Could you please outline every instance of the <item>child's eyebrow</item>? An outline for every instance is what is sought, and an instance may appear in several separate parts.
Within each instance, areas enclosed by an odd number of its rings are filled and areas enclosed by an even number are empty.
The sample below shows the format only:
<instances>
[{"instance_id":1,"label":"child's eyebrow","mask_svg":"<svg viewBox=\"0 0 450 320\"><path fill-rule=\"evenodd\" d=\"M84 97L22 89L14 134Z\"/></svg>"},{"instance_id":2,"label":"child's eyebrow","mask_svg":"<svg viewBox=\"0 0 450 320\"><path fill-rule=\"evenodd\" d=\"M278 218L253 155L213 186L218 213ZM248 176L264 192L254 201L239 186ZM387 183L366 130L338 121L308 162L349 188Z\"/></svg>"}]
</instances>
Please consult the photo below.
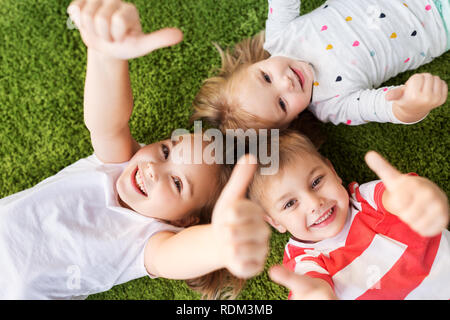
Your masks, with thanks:
<instances>
[{"instance_id":1,"label":"child's eyebrow","mask_svg":"<svg viewBox=\"0 0 450 320\"><path fill-rule=\"evenodd\" d=\"M319 164L318 166L314 167L310 172L308 177L309 177L313 176L315 172L319 170L321 167Z\"/></svg>"},{"instance_id":2,"label":"child's eyebrow","mask_svg":"<svg viewBox=\"0 0 450 320\"><path fill-rule=\"evenodd\" d=\"M283 200L289 197L290 196L290 192L288 192L284 194L278 198L275 202L275 207L278 207L278 204Z\"/></svg>"}]
</instances>

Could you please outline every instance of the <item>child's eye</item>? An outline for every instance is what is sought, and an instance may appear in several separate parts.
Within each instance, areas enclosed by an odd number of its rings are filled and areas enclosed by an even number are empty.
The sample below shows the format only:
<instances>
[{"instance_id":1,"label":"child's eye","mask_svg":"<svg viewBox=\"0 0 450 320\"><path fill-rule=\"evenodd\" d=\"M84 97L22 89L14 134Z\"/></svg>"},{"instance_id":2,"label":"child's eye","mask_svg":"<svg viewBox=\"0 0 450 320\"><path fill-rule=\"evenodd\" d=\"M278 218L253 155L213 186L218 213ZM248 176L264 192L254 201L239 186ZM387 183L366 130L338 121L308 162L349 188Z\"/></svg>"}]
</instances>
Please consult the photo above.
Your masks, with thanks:
<instances>
[{"instance_id":1,"label":"child's eye","mask_svg":"<svg viewBox=\"0 0 450 320\"><path fill-rule=\"evenodd\" d=\"M262 75L264 79L267 83L271 83L271 79L269 75L268 75L264 72L262 72Z\"/></svg>"},{"instance_id":2,"label":"child's eye","mask_svg":"<svg viewBox=\"0 0 450 320\"><path fill-rule=\"evenodd\" d=\"M286 111L286 105L284 101L283 102L282 98L279 98L279 104L281 108L285 113Z\"/></svg>"},{"instance_id":3,"label":"child's eye","mask_svg":"<svg viewBox=\"0 0 450 320\"><path fill-rule=\"evenodd\" d=\"M170 149L164 144L162 144L161 147L164 157L165 160L167 160L170 153Z\"/></svg>"},{"instance_id":4,"label":"child's eye","mask_svg":"<svg viewBox=\"0 0 450 320\"><path fill-rule=\"evenodd\" d=\"M179 193L181 193L182 187L182 182L179 178L175 177L172 177L172 179Z\"/></svg>"},{"instance_id":5,"label":"child's eye","mask_svg":"<svg viewBox=\"0 0 450 320\"><path fill-rule=\"evenodd\" d=\"M312 187L313 189L317 187L319 185L323 178L323 176L321 176L317 178L312 182Z\"/></svg>"},{"instance_id":6,"label":"child's eye","mask_svg":"<svg viewBox=\"0 0 450 320\"><path fill-rule=\"evenodd\" d=\"M296 200L292 199L293 200L289 200L283 207L283 210L285 210L293 206L294 204L295 206Z\"/></svg>"}]
</instances>

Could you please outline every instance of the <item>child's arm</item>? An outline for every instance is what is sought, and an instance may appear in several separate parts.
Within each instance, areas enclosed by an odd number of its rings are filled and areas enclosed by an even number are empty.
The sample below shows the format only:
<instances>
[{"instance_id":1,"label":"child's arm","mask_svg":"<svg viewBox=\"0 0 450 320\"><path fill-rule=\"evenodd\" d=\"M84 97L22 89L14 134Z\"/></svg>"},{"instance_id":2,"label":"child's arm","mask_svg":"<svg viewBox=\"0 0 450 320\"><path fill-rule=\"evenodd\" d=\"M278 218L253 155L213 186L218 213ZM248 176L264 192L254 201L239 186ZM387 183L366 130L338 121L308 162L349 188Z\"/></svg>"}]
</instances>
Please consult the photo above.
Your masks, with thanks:
<instances>
[{"instance_id":1,"label":"child's arm","mask_svg":"<svg viewBox=\"0 0 450 320\"><path fill-rule=\"evenodd\" d=\"M266 34L266 39L270 39L271 37L279 32L283 32L288 24L293 20L299 16L300 12L300 0L268 0L268 17L266 21L266 26L265 30Z\"/></svg>"},{"instance_id":2,"label":"child's arm","mask_svg":"<svg viewBox=\"0 0 450 320\"><path fill-rule=\"evenodd\" d=\"M409 78L405 85L390 91L386 95L386 100L393 101L392 110L396 118L401 121L407 123L414 123L424 118L431 110L444 104L447 98L448 88L446 82L439 78L428 73L421 73L419 74L415 74Z\"/></svg>"},{"instance_id":3,"label":"child's arm","mask_svg":"<svg viewBox=\"0 0 450 320\"><path fill-rule=\"evenodd\" d=\"M337 298L333 289L327 281L319 278L315 278L304 275L297 274L287 269L280 265L270 268L269 273L270 277L273 281L290 289L292 293L291 300L336 300Z\"/></svg>"},{"instance_id":4,"label":"child's arm","mask_svg":"<svg viewBox=\"0 0 450 320\"><path fill-rule=\"evenodd\" d=\"M148 272L156 276L174 279L186 279L198 277L222 268L226 268L237 277L244 278L252 277L262 271L268 250L268 243L270 231L263 218L263 211L259 206L245 198L246 191L256 169L256 165L243 164L248 157L239 161L234 169L231 177L215 206L211 224L193 226L175 234L168 232L161 232L151 237L147 244L145 251L145 264Z\"/></svg>"},{"instance_id":5,"label":"child's arm","mask_svg":"<svg viewBox=\"0 0 450 320\"><path fill-rule=\"evenodd\" d=\"M72 2L68 8L68 12L80 31L83 41L88 48L84 103L84 115L85 123L90 132L94 151L98 158L105 162L123 162L129 160L140 147L138 143L132 137L128 124L133 108L133 101L128 69L128 60L144 55L156 49L178 43L182 37L181 32L176 29L165 29L146 35L142 33L137 10L133 4L117 1L101 1L77 0Z\"/></svg>"},{"instance_id":6,"label":"child's arm","mask_svg":"<svg viewBox=\"0 0 450 320\"><path fill-rule=\"evenodd\" d=\"M365 159L369 167L381 178L386 189L382 197L382 204L387 211L396 215L418 233L423 236L433 236L445 230L449 221L449 209L447 196L441 189L429 180L422 177L402 174L393 167L383 158L377 153L372 151L367 153Z\"/></svg>"},{"instance_id":7,"label":"child's arm","mask_svg":"<svg viewBox=\"0 0 450 320\"><path fill-rule=\"evenodd\" d=\"M370 122L381 122L402 123L406 124L420 121L433 109L445 103L447 96L448 88L446 82L437 77L430 74L415 74L409 78L405 85L392 88L367 89L359 90L345 96L337 96L325 101L321 101L310 106L310 110L315 114L317 118L324 122L331 122L335 124L344 123L350 125L358 125Z\"/></svg>"}]
</instances>

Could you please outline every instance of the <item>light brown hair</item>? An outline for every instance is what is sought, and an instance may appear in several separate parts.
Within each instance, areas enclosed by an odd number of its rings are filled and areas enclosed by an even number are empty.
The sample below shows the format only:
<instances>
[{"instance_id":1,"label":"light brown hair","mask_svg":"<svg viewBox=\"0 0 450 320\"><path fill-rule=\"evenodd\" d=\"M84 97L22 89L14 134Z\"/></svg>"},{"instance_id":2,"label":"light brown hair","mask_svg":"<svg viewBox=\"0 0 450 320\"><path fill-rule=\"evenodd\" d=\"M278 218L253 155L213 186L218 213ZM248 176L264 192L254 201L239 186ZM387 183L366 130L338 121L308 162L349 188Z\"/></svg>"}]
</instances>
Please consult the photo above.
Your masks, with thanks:
<instances>
[{"instance_id":1,"label":"light brown hair","mask_svg":"<svg viewBox=\"0 0 450 320\"><path fill-rule=\"evenodd\" d=\"M279 162L277 175L261 175L261 170L257 169L253 180L249 188L249 195L250 199L260 204L263 208L267 209L264 199L266 198L265 189L270 180L284 172L288 168L294 166L298 163L298 159L308 155L317 157L319 161L326 161L326 159L319 153L317 148L308 137L292 130L287 129L280 132L278 142L273 142L279 144L278 148L279 152ZM259 167L263 167L268 166L259 164ZM267 150L271 150L270 144Z\"/></svg>"},{"instance_id":2,"label":"light brown hair","mask_svg":"<svg viewBox=\"0 0 450 320\"><path fill-rule=\"evenodd\" d=\"M194 113L191 117L191 122L202 119L211 125L218 128L225 133L227 129L267 129L276 128L277 124L252 114L244 110L232 95L233 87L237 85L234 80L239 78L239 74L245 71L248 66L258 62L269 58L270 54L264 50L263 46L265 39L265 32L261 31L253 37L245 39L237 44L231 49L226 49L225 51L215 44L221 58L221 66L218 70L216 75L205 80L202 85L193 102ZM308 136L316 146L320 146L325 140L325 136L321 130L320 123L309 110L304 110L297 118L293 120L289 126L290 129L294 129Z\"/></svg>"},{"instance_id":3,"label":"light brown hair","mask_svg":"<svg viewBox=\"0 0 450 320\"><path fill-rule=\"evenodd\" d=\"M248 66L255 63L270 57L269 53L263 49L265 34L263 30L261 32L236 44L232 50L228 49L224 51L216 43L215 46L219 52L221 59L221 65L216 76L206 79L195 98L193 103L194 111L190 121L203 119L212 125L219 128L223 133L227 129L234 129L241 128L245 130L250 127L255 129L260 128L268 128L271 124L263 119L249 113L240 108L238 102L233 99L230 91L233 85L233 79Z\"/></svg>"}]
</instances>

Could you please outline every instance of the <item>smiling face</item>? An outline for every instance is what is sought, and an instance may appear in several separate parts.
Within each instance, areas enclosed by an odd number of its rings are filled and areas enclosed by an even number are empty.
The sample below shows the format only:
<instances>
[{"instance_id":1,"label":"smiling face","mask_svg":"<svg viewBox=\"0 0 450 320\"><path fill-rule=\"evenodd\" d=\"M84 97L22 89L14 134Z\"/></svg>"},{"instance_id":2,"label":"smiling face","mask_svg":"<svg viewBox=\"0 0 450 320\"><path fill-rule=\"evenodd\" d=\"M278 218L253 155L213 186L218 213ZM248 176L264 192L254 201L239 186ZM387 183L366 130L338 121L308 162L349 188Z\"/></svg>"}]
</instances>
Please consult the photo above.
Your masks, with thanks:
<instances>
[{"instance_id":1,"label":"smiling face","mask_svg":"<svg viewBox=\"0 0 450 320\"><path fill-rule=\"evenodd\" d=\"M173 142L169 139L148 145L140 149L133 157L117 181L116 185L121 204L143 215L168 221L175 221L183 218L191 212L200 208L212 197L218 181L214 178L219 176L219 164L195 164L187 159L180 160L177 155L193 152L194 146L189 139L183 139L179 142ZM181 149L190 151L182 153L173 151Z\"/></svg>"},{"instance_id":2,"label":"smiling face","mask_svg":"<svg viewBox=\"0 0 450 320\"><path fill-rule=\"evenodd\" d=\"M265 120L270 121L276 126L282 128L287 127L292 120L309 105L311 99L313 82L314 76L312 67L306 62L291 59L286 57L274 56L251 65L240 72L236 77L233 91L240 106L247 112L257 116Z\"/></svg>"},{"instance_id":3,"label":"smiling face","mask_svg":"<svg viewBox=\"0 0 450 320\"><path fill-rule=\"evenodd\" d=\"M269 214L268 222L280 232L288 231L296 238L302 241L316 242L336 235L342 230L347 217L349 201L348 193L342 184L342 180L338 177L331 164L313 155L306 154L301 157L297 157L296 162L283 169L278 176L269 178L264 191L266 198L261 201Z\"/></svg>"}]
</instances>

